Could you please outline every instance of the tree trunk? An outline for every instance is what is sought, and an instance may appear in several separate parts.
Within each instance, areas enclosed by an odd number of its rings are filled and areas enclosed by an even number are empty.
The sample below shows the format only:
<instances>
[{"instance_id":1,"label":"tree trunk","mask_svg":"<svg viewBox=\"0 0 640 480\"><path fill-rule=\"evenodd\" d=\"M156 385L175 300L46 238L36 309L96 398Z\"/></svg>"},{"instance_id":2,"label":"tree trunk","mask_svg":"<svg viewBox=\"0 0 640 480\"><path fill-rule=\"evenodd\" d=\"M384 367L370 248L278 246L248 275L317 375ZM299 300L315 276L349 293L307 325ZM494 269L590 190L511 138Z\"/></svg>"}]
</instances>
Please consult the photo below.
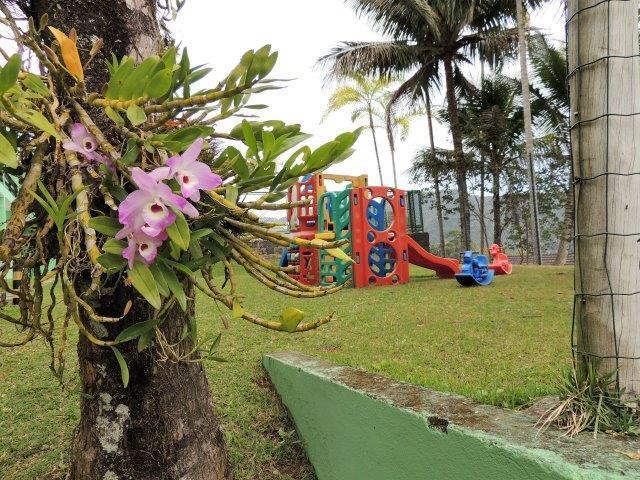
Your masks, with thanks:
<instances>
[{"instance_id":1,"label":"tree trunk","mask_svg":"<svg viewBox=\"0 0 640 480\"><path fill-rule=\"evenodd\" d=\"M202 364L165 361L157 347L153 345L139 354L134 341L120 347L131 375L128 388L123 387L120 368L111 349L96 347L81 336L78 345L78 350L82 390L80 422L72 445L69 478L73 480L140 480L165 479L214 480L232 478L223 437L213 407L207 379ZM88 51L95 36L105 40L102 51L85 73L88 91L102 91L108 78L105 62L113 53L119 58L127 54L138 60L160 51L164 43L157 20L156 0L65 0L47 1L33 0L24 10L37 20L47 12L50 24L66 32L74 27L78 32L80 51ZM111 339L129 325L153 318L153 309L130 288L120 285L113 294L99 298L98 312L117 317L130 297L134 303L132 311L119 323L108 325L105 332ZM170 313L161 330L170 344L176 343L189 317L177 309ZM179 344L182 351L192 348L193 342L189 339ZM98 122L102 122L98 112L93 110Z\"/></svg>"},{"instance_id":2,"label":"tree trunk","mask_svg":"<svg viewBox=\"0 0 640 480\"><path fill-rule=\"evenodd\" d=\"M526 149L525 159L527 163L529 186L530 220L531 224L530 228L532 232L532 248L535 263L541 265L541 247L536 185L533 155L533 134L532 129L531 98L527 61L527 21L525 17L526 13L522 1L524 0L516 0L518 23L519 53L522 95Z\"/></svg>"},{"instance_id":3,"label":"tree trunk","mask_svg":"<svg viewBox=\"0 0 640 480\"><path fill-rule=\"evenodd\" d=\"M502 221L501 204L500 181L500 172L492 172L492 190L493 218L494 228L493 243L500 245L502 245Z\"/></svg>"},{"instance_id":4,"label":"tree trunk","mask_svg":"<svg viewBox=\"0 0 640 480\"><path fill-rule=\"evenodd\" d=\"M437 215L441 255L446 257L446 244L444 227L443 211L440 188L440 180L438 172L438 169L434 169L434 173L433 175L436 203L436 209ZM428 126L430 145L432 156L435 163L436 160L436 151L434 137L431 104L429 93L427 91L426 99L426 103Z\"/></svg>"},{"instance_id":5,"label":"tree trunk","mask_svg":"<svg viewBox=\"0 0 640 480\"><path fill-rule=\"evenodd\" d=\"M372 135L376 158L379 175L380 182L380 186L384 185L383 181L383 177L380 157L375 129L371 108L369 108L368 115L369 113L370 127Z\"/></svg>"},{"instance_id":6,"label":"tree trunk","mask_svg":"<svg viewBox=\"0 0 640 480\"><path fill-rule=\"evenodd\" d=\"M119 366L112 351L96 346L82 337L78 345L82 391L81 418L71 449L70 480L134 479L141 480L175 479L204 480L230 479L231 475L224 439L214 412L208 383L203 365L199 363L164 361L160 349L155 345L139 353L133 341L118 347L128 363L130 378L128 389L123 387ZM169 345L177 344L188 319L178 307L169 316L161 329ZM135 299L135 306L122 326L153 318L153 310L143 300ZM193 342L189 339L179 343L180 353L185 354L193 348ZM121 300L119 305L105 305L108 311L121 311L123 307Z\"/></svg>"},{"instance_id":7,"label":"tree trunk","mask_svg":"<svg viewBox=\"0 0 640 480\"><path fill-rule=\"evenodd\" d=\"M393 176L394 188L398 188L397 173L396 168L395 149L392 143L393 142L390 142L389 147L390 147L392 166L393 172Z\"/></svg>"},{"instance_id":8,"label":"tree trunk","mask_svg":"<svg viewBox=\"0 0 640 480\"><path fill-rule=\"evenodd\" d=\"M573 179L569 176L565 203L564 208L564 214L563 227L554 264L560 266L565 265L567 260L571 243L573 232L574 211L573 198Z\"/></svg>"},{"instance_id":9,"label":"tree trunk","mask_svg":"<svg viewBox=\"0 0 640 480\"><path fill-rule=\"evenodd\" d=\"M598 367L603 374L615 371L619 386L629 399L640 393L640 362L634 359L640 356L640 276L639 228L640 224L640 179L639 175L621 176L615 173L640 172L640 79L638 0L597 4L596 0L568 0L568 62L570 75L571 129L576 195L576 328L580 358L603 358Z\"/></svg>"},{"instance_id":10,"label":"tree trunk","mask_svg":"<svg viewBox=\"0 0 640 480\"><path fill-rule=\"evenodd\" d=\"M471 250L470 225L470 211L467 184L467 166L462 143L462 134L458 116L457 101L455 95L455 91L453 71L453 59L447 58L444 62L447 101L449 118L453 143L454 154L456 166L456 181L458 192L458 207L459 211L462 240L462 245L465 250Z\"/></svg>"}]
</instances>

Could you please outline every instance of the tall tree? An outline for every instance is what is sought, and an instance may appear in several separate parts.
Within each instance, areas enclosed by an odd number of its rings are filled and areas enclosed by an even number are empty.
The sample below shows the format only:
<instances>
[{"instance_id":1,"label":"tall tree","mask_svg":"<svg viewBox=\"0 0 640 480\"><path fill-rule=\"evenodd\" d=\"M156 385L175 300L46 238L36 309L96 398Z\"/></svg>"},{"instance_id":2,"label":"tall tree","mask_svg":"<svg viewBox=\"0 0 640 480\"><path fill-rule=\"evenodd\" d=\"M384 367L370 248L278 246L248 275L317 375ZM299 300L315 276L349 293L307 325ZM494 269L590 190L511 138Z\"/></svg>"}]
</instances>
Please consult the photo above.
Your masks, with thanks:
<instances>
[{"instance_id":1,"label":"tall tree","mask_svg":"<svg viewBox=\"0 0 640 480\"><path fill-rule=\"evenodd\" d=\"M522 90L522 99L524 119L525 141L525 159L528 167L530 208L529 209L530 213L532 237L532 246L535 263L541 264L541 253L540 230L538 211L538 203L534 163L534 144L531 107L531 96L529 80L527 52L528 24L525 7L522 0L516 0L517 14L520 75Z\"/></svg>"},{"instance_id":2,"label":"tall tree","mask_svg":"<svg viewBox=\"0 0 640 480\"><path fill-rule=\"evenodd\" d=\"M407 74L411 76L398 88L405 91L429 88L435 70L442 68L456 162L456 178L459 200L458 208L464 248L470 248L470 210L467 183L468 164L464 153L458 115L457 89L468 85L459 67L479 55L493 61L517 42L517 30L503 28L510 17L503 0L467 0L461 1L433 0L351 0L351 4L358 13L369 18L389 40L376 42L343 42L319 61L329 65L333 75L343 75L353 71L365 74L396 75Z\"/></svg>"},{"instance_id":3,"label":"tall tree","mask_svg":"<svg viewBox=\"0 0 640 480\"><path fill-rule=\"evenodd\" d=\"M573 179L570 173L569 100L569 94L566 79L567 63L565 50L557 47L550 43L542 35L536 35L531 39L530 59L534 77L532 93L534 97L532 104L534 118L543 130L551 130L556 164L569 170L566 176L563 226L560 237L555 261L556 265L562 265L566 263L572 241L574 217L573 194Z\"/></svg>"},{"instance_id":4,"label":"tall tree","mask_svg":"<svg viewBox=\"0 0 640 480\"><path fill-rule=\"evenodd\" d=\"M236 287L234 270L239 264L261 282L289 295L307 297L330 293L323 288L310 290L259 258L243 238L266 230L252 211L286 196L287 187L298 179L349 155L358 132L346 133L315 151L305 146L302 161L277 168L279 156L309 138L297 126L276 122L243 122L229 133L215 132L211 125L242 111L254 89L272 88L267 78L278 57L268 46L245 53L238 67L207 91L191 93L190 82L203 78L208 71L191 65L185 48L180 56L164 35L156 0L36 1L20 0L17 5L33 20L21 23L5 1L0 3L1 23L10 27L18 52L37 56L44 76L27 71L19 53L8 58L0 68L0 172L14 175L20 186L0 243L0 289L17 297L18 309L0 303L0 320L21 327L0 341L0 347L17 347L42 338L51 351L51 370L62 379L69 324L77 326L81 389L81 418L71 449L70 480L186 478L213 480L233 477L203 367L202 352L215 351L217 340L205 341L197 336L194 296L196 289L232 311L232 316L276 331L307 331L330 321L330 317L304 323L302 311L289 310L277 321L263 319L243 309ZM256 202L237 207L237 195L268 189ZM46 296L67 309L61 322L45 304ZM10 268L24 276L20 287L9 286L4 278ZM216 264L231 281L218 285L211 271ZM221 151L210 147L222 137L234 143ZM269 232L282 242L300 241ZM55 278L53 286L44 282L48 272Z\"/></svg>"},{"instance_id":5,"label":"tall tree","mask_svg":"<svg viewBox=\"0 0 640 480\"><path fill-rule=\"evenodd\" d=\"M640 394L640 363L636 360L640 351L640 294L640 252L637 241L640 222L640 176L634 174L640 171L640 55L638 41L638 0L600 4L569 0L567 4L568 26L568 56L571 112L577 112L571 119L571 138L576 189L576 253L575 306L578 360L590 360L602 375L615 374L618 388L630 399Z\"/></svg>"},{"instance_id":6,"label":"tall tree","mask_svg":"<svg viewBox=\"0 0 640 480\"><path fill-rule=\"evenodd\" d=\"M499 244L503 243L502 185L501 178L505 171L518 155L519 146L523 136L523 122L522 109L517 104L517 88L512 80L501 75L484 78L479 89L467 96L461 104L460 111L461 127L466 145L480 154L491 177L493 213L493 242Z\"/></svg>"}]
</instances>

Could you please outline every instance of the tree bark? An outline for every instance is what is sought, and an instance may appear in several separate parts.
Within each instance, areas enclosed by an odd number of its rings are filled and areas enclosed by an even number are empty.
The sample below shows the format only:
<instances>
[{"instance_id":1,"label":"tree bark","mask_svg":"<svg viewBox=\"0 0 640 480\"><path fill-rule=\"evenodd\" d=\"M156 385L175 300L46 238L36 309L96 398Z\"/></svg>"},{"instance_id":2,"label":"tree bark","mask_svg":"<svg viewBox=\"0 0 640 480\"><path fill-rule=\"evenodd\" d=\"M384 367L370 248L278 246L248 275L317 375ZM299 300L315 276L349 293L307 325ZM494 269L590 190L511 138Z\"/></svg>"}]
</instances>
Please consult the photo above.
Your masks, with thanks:
<instances>
[{"instance_id":1,"label":"tree bark","mask_svg":"<svg viewBox=\"0 0 640 480\"><path fill-rule=\"evenodd\" d=\"M436 202L436 208L438 224L440 247L440 252L442 256L446 257L446 244L444 228L444 224L443 211L440 188L440 180L438 170L434 168L434 172L433 176ZM434 163L436 160L436 151L434 137L431 104L429 93L426 94L426 103L428 127L430 146Z\"/></svg>"},{"instance_id":2,"label":"tree bark","mask_svg":"<svg viewBox=\"0 0 640 480\"><path fill-rule=\"evenodd\" d=\"M601 374L615 372L619 387L629 399L640 393L640 352L640 294L640 252L639 248L640 204L640 176L615 174L640 172L640 65L638 39L638 0L597 4L597 0L568 0L568 61L570 76L571 129L576 195L576 324L579 358L602 359L597 365Z\"/></svg>"},{"instance_id":3,"label":"tree bark","mask_svg":"<svg viewBox=\"0 0 640 480\"><path fill-rule=\"evenodd\" d=\"M527 163L529 187L529 206L532 237L532 247L535 264L541 265L541 252L540 231L538 213L538 207L533 155L534 151L533 146L532 118L531 107L531 98L527 60L527 27L526 14L523 4L523 0L516 0L518 23L519 53L523 108L526 151L525 158Z\"/></svg>"},{"instance_id":4,"label":"tree bark","mask_svg":"<svg viewBox=\"0 0 640 480\"><path fill-rule=\"evenodd\" d=\"M72 445L69 478L73 480L148 480L165 479L214 480L232 478L224 441L213 407L207 379L202 363L167 362L156 345L138 353L135 341L124 344L120 349L128 365L130 376L128 389L123 387L120 368L111 349L97 347L81 336L78 346L81 386L81 418ZM37 20L47 12L50 24L66 32L73 28L77 29L80 51L88 51L95 37L105 40L102 51L85 72L88 91L102 91L108 78L105 62L113 53L119 58L126 54L138 60L161 51L165 42L158 22L155 0L33 0L22 8ZM125 318L116 324L109 324L102 333L112 338L125 328L135 323L153 318L153 309L130 288L120 284L111 295L101 297L96 307L99 312L111 316L119 316L129 298L133 300L133 308ZM173 310L161 329L169 344L176 344L189 318L183 311ZM194 346L189 337L178 346L185 353ZM97 119L100 123L99 112L94 110Z\"/></svg>"},{"instance_id":5,"label":"tree bark","mask_svg":"<svg viewBox=\"0 0 640 480\"><path fill-rule=\"evenodd\" d=\"M456 168L456 181L458 192L458 204L463 248L466 250L471 250L470 225L470 212L467 182L467 166L462 143L462 133L459 121L457 103L455 95L455 89L453 71L453 59L447 58L444 62L447 101L449 118L451 130Z\"/></svg>"}]
</instances>

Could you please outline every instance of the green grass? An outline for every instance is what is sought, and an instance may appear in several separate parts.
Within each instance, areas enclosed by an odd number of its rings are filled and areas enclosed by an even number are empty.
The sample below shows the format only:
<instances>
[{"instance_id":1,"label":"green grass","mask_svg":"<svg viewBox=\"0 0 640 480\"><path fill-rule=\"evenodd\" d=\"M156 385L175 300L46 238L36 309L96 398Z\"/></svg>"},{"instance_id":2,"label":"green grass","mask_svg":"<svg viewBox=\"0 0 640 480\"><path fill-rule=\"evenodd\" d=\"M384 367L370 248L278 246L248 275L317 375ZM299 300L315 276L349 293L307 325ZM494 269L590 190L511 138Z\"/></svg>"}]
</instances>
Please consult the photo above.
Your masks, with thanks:
<instances>
[{"instance_id":1,"label":"green grass","mask_svg":"<svg viewBox=\"0 0 640 480\"><path fill-rule=\"evenodd\" d=\"M572 285L572 269L551 267L517 267L512 277L500 277L488 288L462 289L452 280L437 280L421 269L412 270L412 282L405 286L359 290L349 289L330 297L314 300L297 300L282 297L261 287L244 275L240 276L246 296L245 307L275 319L286 305L301 308L312 318L336 310L340 319L316 331L300 335L273 333L237 320L223 336L220 352L230 363L206 362L215 402L224 427L239 480L268 479L309 480L315 478L300 457L300 448L283 412L263 378L259 362L263 353L281 350L296 350L438 390L459 393L481 402L514 407L526 404L536 397L553 393L561 367L569 362ZM0 478L20 480L39 478L63 478L67 445L78 416L77 364L71 351L67 389L62 391L48 370L46 351L41 342L22 348L0 352ZM218 307L202 297L198 303L198 317L201 334L214 336L221 328Z\"/></svg>"}]
</instances>

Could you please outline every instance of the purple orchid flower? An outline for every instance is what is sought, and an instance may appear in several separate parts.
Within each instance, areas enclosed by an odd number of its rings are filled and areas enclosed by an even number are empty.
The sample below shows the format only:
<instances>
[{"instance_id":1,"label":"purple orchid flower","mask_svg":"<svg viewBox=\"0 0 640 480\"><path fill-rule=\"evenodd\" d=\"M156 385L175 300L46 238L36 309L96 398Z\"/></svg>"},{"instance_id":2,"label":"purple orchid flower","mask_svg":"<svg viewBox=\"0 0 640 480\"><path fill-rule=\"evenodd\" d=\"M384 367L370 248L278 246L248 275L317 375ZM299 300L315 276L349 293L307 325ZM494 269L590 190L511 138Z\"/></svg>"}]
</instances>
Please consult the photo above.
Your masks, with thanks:
<instances>
[{"instance_id":1,"label":"purple orchid flower","mask_svg":"<svg viewBox=\"0 0 640 480\"><path fill-rule=\"evenodd\" d=\"M170 187L160 181L162 172L158 169L151 173L145 173L141 168L132 168L132 177L139 189L129 194L119 206L119 222L125 227L118 233L118 237L123 238L139 231L152 237L158 237L169 226L175 221L176 216L170 208L176 208L191 217L198 217L198 212L195 207L182 197L173 193Z\"/></svg>"},{"instance_id":2,"label":"purple orchid flower","mask_svg":"<svg viewBox=\"0 0 640 480\"><path fill-rule=\"evenodd\" d=\"M137 231L130 235L128 239L128 246L122 250L122 256L128 260L128 265L131 270L133 268L136 260L142 261L144 264L149 265L153 263L157 256L159 248L167 237L167 233L163 232L159 235L155 237L147 235L140 231Z\"/></svg>"},{"instance_id":3,"label":"purple orchid flower","mask_svg":"<svg viewBox=\"0 0 640 480\"><path fill-rule=\"evenodd\" d=\"M115 172L115 166L109 158L98 151L97 152L98 144L96 137L90 133L82 123L74 123L70 131L71 140L68 140L62 143L63 148L80 153L88 162L97 162L105 164L110 171Z\"/></svg>"},{"instance_id":4,"label":"purple orchid flower","mask_svg":"<svg viewBox=\"0 0 640 480\"><path fill-rule=\"evenodd\" d=\"M222 184L222 178L218 175L212 172L210 167L204 163L196 161L203 147L204 141L202 138L197 138L194 142L182 155L172 157L167 160L167 167L161 167L159 174L175 179L180 185L182 195L186 198L195 201L199 201L201 197L200 190L210 190L219 186Z\"/></svg>"}]
</instances>

